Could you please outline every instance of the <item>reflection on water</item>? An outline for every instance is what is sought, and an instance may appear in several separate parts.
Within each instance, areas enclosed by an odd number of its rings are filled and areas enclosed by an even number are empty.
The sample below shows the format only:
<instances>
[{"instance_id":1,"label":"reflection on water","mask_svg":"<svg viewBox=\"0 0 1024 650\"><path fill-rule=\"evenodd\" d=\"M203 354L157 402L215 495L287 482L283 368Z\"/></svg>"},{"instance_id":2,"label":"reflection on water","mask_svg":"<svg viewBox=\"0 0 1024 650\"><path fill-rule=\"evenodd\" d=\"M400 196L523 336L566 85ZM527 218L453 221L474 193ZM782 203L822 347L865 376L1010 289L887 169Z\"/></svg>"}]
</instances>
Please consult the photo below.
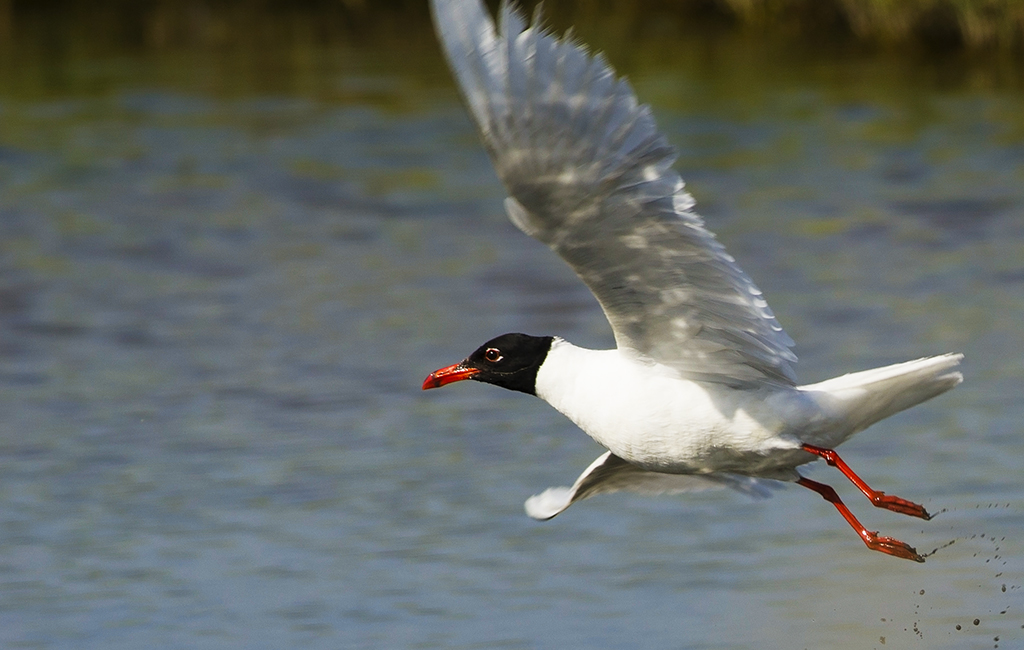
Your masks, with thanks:
<instances>
[{"instance_id":1,"label":"reflection on water","mask_svg":"<svg viewBox=\"0 0 1024 650\"><path fill-rule=\"evenodd\" d=\"M226 52L192 51L71 57L56 66L63 85L37 79L0 83L0 638L6 647L636 647L729 648L770 647L1011 647L1024 641L1021 390L1024 362L1024 95L983 72L947 77L930 67L873 60L778 60L715 41L647 44L619 59L681 153L679 165L711 226L762 288L798 348L805 381L929 354L963 350L967 382L955 391L864 433L844 447L846 459L873 485L944 512L926 524L872 509L826 466L813 476L833 483L867 525L937 553L923 567L867 552L828 504L800 490L783 489L765 503L723 493L652 499L618 495L595 499L544 525L525 519L521 501L546 486L568 483L598 453L594 444L541 402L476 385L421 395L422 376L503 331L558 333L584 345L610 345L608 329L590 295L544 247L518 234L502 217L500 188L459 104L425 25L406 43L311 45L306 62L279 69L245 66ZM293 60L269 43L264 60Z\"/></svg>"}]
</instances>

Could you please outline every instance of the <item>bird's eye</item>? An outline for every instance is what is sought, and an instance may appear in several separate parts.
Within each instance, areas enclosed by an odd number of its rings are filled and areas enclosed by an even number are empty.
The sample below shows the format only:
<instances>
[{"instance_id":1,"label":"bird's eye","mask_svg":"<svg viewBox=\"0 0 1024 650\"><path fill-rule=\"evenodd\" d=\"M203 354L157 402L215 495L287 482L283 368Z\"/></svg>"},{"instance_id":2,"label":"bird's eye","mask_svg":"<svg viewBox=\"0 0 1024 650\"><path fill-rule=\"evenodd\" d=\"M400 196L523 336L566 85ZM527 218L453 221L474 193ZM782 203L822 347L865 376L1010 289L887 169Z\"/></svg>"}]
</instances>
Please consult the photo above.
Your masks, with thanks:
<instances>
[{"instance_id":1,"label":"bird's eye","mask_svg":"<svg viewBox=\"0 0 1024 650\"><path fill-rule=\"evenodd\" d=\"M500 352L497 348L488 348L484 354L485 359L490 362L498 362L503 358Z\"/></svg>"}]
</instances>

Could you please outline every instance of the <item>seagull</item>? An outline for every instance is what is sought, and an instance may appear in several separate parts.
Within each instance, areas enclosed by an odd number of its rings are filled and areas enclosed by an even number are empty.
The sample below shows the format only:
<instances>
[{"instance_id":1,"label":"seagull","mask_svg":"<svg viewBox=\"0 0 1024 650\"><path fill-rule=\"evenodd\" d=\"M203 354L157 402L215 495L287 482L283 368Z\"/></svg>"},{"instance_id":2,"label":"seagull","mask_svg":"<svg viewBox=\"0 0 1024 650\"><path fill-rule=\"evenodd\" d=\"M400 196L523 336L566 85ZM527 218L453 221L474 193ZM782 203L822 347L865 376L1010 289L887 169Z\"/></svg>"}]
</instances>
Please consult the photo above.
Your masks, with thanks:
<instances>
[{"instance_id":1,"label":"seagull","mask_svg":"<svg viewBox=\"0 0 1024 650\"><path fill-rule=\"evenodd\" d=\"M848 374L811 385L797 384L792 340L784 332L757 286L706 228L673 165L677 154L657 129L649 107L639 104L628 81L619 78L601 54L592 54L570 36L559 38L543 27L538 11L531 24L509 0L500 4L498 30L480 0L430 0L437 34L481 139L509 196L503 205L516 228L547 245L570 266L596 297L614 333L615 350L587 350L558 337L509 333L486 342L464 360L431 373L422 384L424 390L470 379L543 398L606 449L569 487L551 488L527 500L524 509L535 519L548 520L582 499L608 492L675 493L724 485L750 494L763 490L763 479L797 483L833 504L871 550L923 563L925 558L908 544L866 529L829 485L801 476L797 468L820 458L839 470L877 507L927 520L932 517L922 505L870 488L833 449L875 422L948 391L962 382L961 354L946 354Z\"/></svg>"}]
</instances>

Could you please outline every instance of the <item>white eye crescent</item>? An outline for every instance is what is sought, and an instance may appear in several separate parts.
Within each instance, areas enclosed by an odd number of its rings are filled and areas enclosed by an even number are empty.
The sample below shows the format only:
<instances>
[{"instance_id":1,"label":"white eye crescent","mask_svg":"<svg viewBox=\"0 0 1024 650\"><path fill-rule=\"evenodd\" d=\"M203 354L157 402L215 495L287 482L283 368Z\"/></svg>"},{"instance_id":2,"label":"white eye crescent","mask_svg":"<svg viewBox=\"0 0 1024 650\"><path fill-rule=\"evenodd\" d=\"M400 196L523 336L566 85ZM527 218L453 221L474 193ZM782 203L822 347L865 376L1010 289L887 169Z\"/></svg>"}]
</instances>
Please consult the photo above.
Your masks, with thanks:
<instances>
[{"instance_id":1,"label":"white eye crescent","mask_svg":"<svg viewBox=\"0 0 1024 650\"><path fill-rule=\"evenodd\" d=\"M497 348L489 348L485 351L484 356L486 360L493 363L500 361L503 357L500 352Z\"/></svg>"}]
</instances>

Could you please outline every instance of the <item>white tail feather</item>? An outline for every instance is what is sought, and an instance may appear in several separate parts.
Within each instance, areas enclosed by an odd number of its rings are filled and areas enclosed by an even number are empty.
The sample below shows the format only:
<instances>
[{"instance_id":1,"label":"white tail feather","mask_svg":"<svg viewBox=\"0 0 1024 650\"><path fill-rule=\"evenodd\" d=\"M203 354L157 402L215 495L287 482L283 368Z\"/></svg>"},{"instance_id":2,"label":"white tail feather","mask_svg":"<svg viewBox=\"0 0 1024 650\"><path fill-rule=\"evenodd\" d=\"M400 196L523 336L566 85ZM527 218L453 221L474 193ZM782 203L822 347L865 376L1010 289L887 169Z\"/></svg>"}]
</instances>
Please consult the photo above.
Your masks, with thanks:
<instances>
[{"instance_id":1,"label":"white tail feather","mask_svg":"<svg viewBox=\"0 0 1024 650\"><path fill-rule=\"evenodd\" d=\"M831 432L837 439L830 443L834 447L852 435L881 420L952 389L963 381L963 375L956 369L962 359L963 354L946 354L845 375L799 388L804 391L818 393L817 401L846 425L843 430Z\"/></svg>"}]
</instances>

